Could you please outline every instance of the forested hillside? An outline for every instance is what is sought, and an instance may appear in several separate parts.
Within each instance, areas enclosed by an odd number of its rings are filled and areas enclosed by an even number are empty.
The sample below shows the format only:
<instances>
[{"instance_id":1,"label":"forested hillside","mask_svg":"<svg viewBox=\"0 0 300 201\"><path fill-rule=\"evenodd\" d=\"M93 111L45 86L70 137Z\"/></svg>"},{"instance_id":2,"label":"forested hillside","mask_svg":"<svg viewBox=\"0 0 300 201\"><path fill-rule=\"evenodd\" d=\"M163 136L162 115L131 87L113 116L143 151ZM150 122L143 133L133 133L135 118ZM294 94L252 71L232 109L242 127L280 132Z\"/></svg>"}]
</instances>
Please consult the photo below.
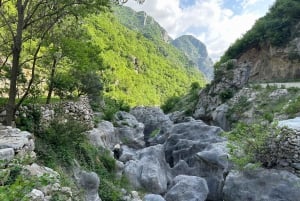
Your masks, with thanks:
<instances>
[{"instance_id":1,"label":"forested hillside","mask_svg":"<svg viewBox=\"0 0 300 201\"><path fill-rule=\"evenodd\" d=\"M100 91L106 99L112 99L130 106L141 105L159 105L169 97L184 94L193 82L199 82L202 87L206 83L203 76L194 66L190 65L188 59L173 47L166 43L150 41L141 33L130 30L120 23L108 9L103 9L100 13L92 14L79 18L68 17L59 21L45 32L42 39L37 35L32 34L38 28L31 25L25 33L20 63L21 67L17 78L17 97L32 98L47 96L47 103L54 96L64 99L67 99L86 94L99 104ZM0 92L2 96L7 96L9 87L10 71L12 63L11 53L8 44L1 47L2 62L0 78L1 83ZM8 30L1 28L0 31L3 36Z\"/></svg>"},{"instance_id":2,"label":"forested hillside","mask_svg":"<svg viewBox=\"0 0 300 201\"><path fill-rule=\"evenodd\" d=\"M196 66L204 75L207 80L211 80L213 77L213 63L209 57L206 48L205 44L200 41L194 37L189 35L181 36L174 40L168 35L167 31L160 26L153 18L143 11L137 12L130 8L125 6L118 6L113 8L115 15L120 22L131 30L135 30L143 34L147 38L152 41L159 46L164 43L170 43L168 50L177 52L182 55L184 55L180 57L186 57L189 61L189 66ZM165 44L164 45L169 46Z\"/></svg>"},{"instance_id":3,"label":"forested hillside","mask_svg":"<svg viewBox=\"0 0 300 201\"><path fill-rule=\"evenodd\" d=\"M161 43L158 45L147 39L140 33L129 30L117 21L112 14L104 14L92 16L86 19L84 25L87 29L92 41L101 51L100 56L103 61L104 69L102 75L104 83L104 94L109 97L118 100L122 100L131 105L158 105L171 96L182 94L188 89L192 82L199 82L203 87L205 80L198 70L193 66L188 66L188 62L186 58L180 54L167 44Z\"/></svg>"}]
</instances>

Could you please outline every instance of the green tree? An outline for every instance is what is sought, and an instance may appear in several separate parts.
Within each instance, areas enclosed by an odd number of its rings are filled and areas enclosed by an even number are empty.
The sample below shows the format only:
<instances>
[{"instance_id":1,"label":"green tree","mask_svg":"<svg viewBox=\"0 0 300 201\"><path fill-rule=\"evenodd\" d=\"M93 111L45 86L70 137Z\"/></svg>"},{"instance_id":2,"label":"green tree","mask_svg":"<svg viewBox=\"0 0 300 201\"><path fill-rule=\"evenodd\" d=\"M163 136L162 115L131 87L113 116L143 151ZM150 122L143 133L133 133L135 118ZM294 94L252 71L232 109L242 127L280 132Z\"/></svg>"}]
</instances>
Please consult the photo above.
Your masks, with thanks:
<instances>
[{"instance_id":1,"label":"green tree","mask_svg":"<svg viewBox=\"0 0 300 201\"><path fill-rule=\"evenodd\" d=\"M8 33L7 37L1 37L2 39L1 43L7 42L11 48L8 55L11 55L12 59L12 66L10 72L10 77L9 98L6 110L7 111L6 124L11 125L16 110L22 102L27 96L34 81L36 64L39 58L41 47L47 35L51 29L65 19L70 16L80 17L93 12L97 12L105 7L109 6L110 0L85 0L83 1L75 0L12 0L10 1L2 1L0 7L0 23L3 30ZM31 66L31 77L26 90L19 103L16 105L17 84L17 80L20 72L24 66L24 65L29 63ZM33 54L28 57L30 58L22 58L22 48L24 47L24 43L33 41L37 42L33 48Z\"/></svg>"}]
</instances>

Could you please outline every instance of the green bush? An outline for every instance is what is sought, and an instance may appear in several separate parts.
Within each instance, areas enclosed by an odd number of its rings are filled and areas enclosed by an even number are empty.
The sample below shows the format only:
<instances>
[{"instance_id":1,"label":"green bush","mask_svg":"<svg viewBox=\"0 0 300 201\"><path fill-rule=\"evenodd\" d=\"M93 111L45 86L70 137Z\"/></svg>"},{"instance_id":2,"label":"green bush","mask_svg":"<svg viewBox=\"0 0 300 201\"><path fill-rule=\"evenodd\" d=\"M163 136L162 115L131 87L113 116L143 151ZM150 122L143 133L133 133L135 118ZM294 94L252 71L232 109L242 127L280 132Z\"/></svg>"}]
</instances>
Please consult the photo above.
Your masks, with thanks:
<instances>
[{"instance_id":1,"label":"green bush","mask_svg":"<svg viewBox=\"0 0 300 201\"><path fill-rule=\"evenodd\" d=\"M116 112L120 111L124 111L129 112L130 108L130 106L128 104L121 100L119 101L113 99L107 98L105 100L105 107L103 109L103 119L109 121L113 120L113 117Z\"/></svg>"},{"instance_id":2,"label":"green bush","mask_svg":"<svg viewBox=\"0 0 300 201\"><path fill-rule=\"evenodd\" d=\"M180 100L180 97L174 96L169 98L165 101L165 102L161 107L162 110L166 113L168 113L172 111L172 110Z\"/></svg>"},{"instance_id":3,"label":"green bush","mask_svg":"<svg viewBox=\"0 0 300 201\"><path fill-rule=\"evenodd\" d=\"M116 178L115 174L116 168L116 161L111 157L110 152L101 148L97 148L90 144L87 139L85 134L83 133L86 129L85 125L84 125L79 122L69 120L66 122L53 121L44 133L39 133L36 140L36 152L38 157L38 161L54 169L68 169L73 164L73 160L76 159L82 168L97 173L101 179L101 185L99 189L101 199L104 201L120 201L122 196L120 189L126 187L123 178L121 179ZM57 195L52 199L58 200L63 196L61 195Z\"/></svg>"},{"instance_id":4,"label":"green bush","mask_svg":"<svg viewBox=\"0 0 300 201\"><path fill-rule=\"evenodd\" d=\"M40 110L39 106L38 106L34 104L30 104L26 106L29 108L29 109L25 111L20 111L20 113L16 119L16 124L19 129L24 130L34 133L39 132L40 128L41 111Z\"/></svg>"},{"instance_id":5,"label":"green bush","mask_svg":"<svg viewBox=\"0 0 300 201\"><path fill-rule=\"evenodd\" d=\"M292 117L293 116L298 113L300 112L300 97L297 98L289 103L287 108L285 109L285 113Z\"/></svg>"},{"instance_id":6,"label":"green bush","mask_svg":"<svg viewBox=\"0 0 300 201\"><path fill-rule=\"evenodd\" d=\"M222 102L224 103L225 102L231 98L233 97L234 93L235 92L231 89L226 89L220 93L219 96L220 97Z\"/></svg>"},{"instance_id":7,"label":"green bush","mask_svg":"<svg viewBox=\"0 0 300 201\"><path fill-rule=\"evenodd\" d=\"M268 149L267 145L268 143L268 139L278 133L278 130L275 125L270 126L259 124L254 124L238 123L235 128L231 131L223 134L228 138L228 146L229 150L230 158L238 168L244 168L247 164L251 163L255 164L260 165L266 161L268 156Z\"/></svg>"},{"instance_id":8,"label":"green bush","mask_svg":"<svg viewBox=\"0 0 300 201\"><path fill-rule=\"evenodd\" d=\"M81 143L85 141L86 137L83 132L87 130L87 126L81 122L73 120L68 120L65 122L60 122L57 120L53 120L50 124L48 128L44 131L37 133L37 150L40 155L44 159L48 159L43 162L48 163L52 162L55 163L55 161L66 164L71 164L73 159L76 158L78 148L79 148ZM47 147L47 150L44 148Z\"/></svg>"}]
</instances>

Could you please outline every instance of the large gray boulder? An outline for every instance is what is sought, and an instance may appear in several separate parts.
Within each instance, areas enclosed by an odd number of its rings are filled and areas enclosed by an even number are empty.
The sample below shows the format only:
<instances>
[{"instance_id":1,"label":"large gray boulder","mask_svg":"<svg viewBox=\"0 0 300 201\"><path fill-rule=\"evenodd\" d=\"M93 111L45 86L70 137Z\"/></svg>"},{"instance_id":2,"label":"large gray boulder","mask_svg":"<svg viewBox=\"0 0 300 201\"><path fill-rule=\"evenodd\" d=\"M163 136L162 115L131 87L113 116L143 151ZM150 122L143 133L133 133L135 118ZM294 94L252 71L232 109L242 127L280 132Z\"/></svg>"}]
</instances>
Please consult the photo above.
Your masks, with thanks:
<instances>
[{"instance_id":1,"label":"large gray boulder","mask_svg":"<svg viewBox=\"0 0 300 201\"><path fill-rule=\"evenodd\" d=\"M118 136L115 131L115 129L112 123L107 121L103 121L96 125L98 126L92 130L87 132L87 136L91 144L92 144L97 147L104 147L108 149L112 149L114 146L114 145L119 143L120 141Z\"/></svg>"},{"instance_id":2,"label":"large gray boulder","mask_svg":"<svg viewBox=\"0 0 300 201\"><path fill-rule=\"evenodd\" d=\"M146 145L154 145L158 143L164 143L165 137L164 139L164 134L171 128L173 124L169 117L163 113L163 112L160 108L156 107L137 107L133 109L129 112L134 116L135 116L138 121L143 123L145 126L144 132ZM149 139L151 138L156 138L154 139Z\"/></svg>"},{"instance_id":3,"label":"large gray boulder","mask_svg":"<svg viewBox=\"0 0 300 201\"><path fill-rule=\"evenodd\" d=\"M173 179L172 184L165 196L166 201L205 201L207 197L209 191L205 179L199 177L193 176L179 175Z\"/></svg>"},{"instance_id":4,"label":"large gray boulder","mask_svg":"<svg viewBox=\"0 0 300 201\"><path fill-rule=\"evenodd\" d=\"M232 171L227 177L223 191L224 195L224 201L240 201L244 200L259 201L300 201L300 178L286 171L259 169L257 170L251 170L244 172Z\"/></svg>"},{"instance_id":5,"label":"large gray boulder","mask_svg":"<svg viewBox=\"0 0 300 201\"><path fill-rule=\"evenodd\" d=\"M98 193L98 189L100 184L100 180L98 176L95 172L87 172L83 170L79 170L77 166L77 169L74 170L74 175L80 187L84 190L85 196L85 201L101 201L101 200Z\"/></svg>"},{"instance_id":6,"label":"large gray boulder","mask_svg":"<svg viewBox=\"0 0 300 201\"><path fill-rule=\"evenodd\" d=\"M216 125L222 128L223 130L228 131L230 129L230 125L228 120L227 117L227 113L229 109L229 106L227 104L223 104L219 106L212 112L212 118L215 124Z\"/></svg>"},{"instance_id":7,"label":"large gray boulder","mask_svg":"<svg viewBox=\"0 0 300 201\"><path fill-rule=\"evenodd\" d=\"M156 145L139 150L133 160L131 160L125 164L124 172L127 177L129 181L134 187L138 189L138 188L142 187L148 192L159 194L166 192L168 182L170 179L169 167L165 160L163 145Z\"/></svg>"},{"instance_id":8,"label":"large gray boulder","mask_svg":"<svg viewBox=\"0 0 300 201\"><path fill-rule=\"evenodd\" d=\"M224 176L228 171L228 162L226 144L226 140L219 134L223 131L219 127L209 126L203 122L198 120L197 121L185 122L186 123L175 124L168 134L169 136L165 144L165 150L166 160L172 168L172 174L174 177L178 175L186 175L202 177L206 180L209 190L208 200L220 200L222 196L222 190L224 183Z\"/></svg>"},{"instance_id":9,"label":"large gray boulder","mask_svg":"<svg viewBox=\"0 0 300 201\"><path fill-rule=\"evenodd\" d=\"M124 144L128 146L129 147L138 149L141 148L145 147L144 134L144 127L143 123L138 122L134 116L129 113L121 111L115 114L114 119L117 134L122 142Z\"/></svg>"},{"instance_id":10,"label":"large gray boulder","mask_svg":"<svg viewBox=\"0 0 300 201\"><path fill-rule=\"evenodd\" d=\"M6 163L10 161L14 158L15 153L13 148L6 148L4 149L0 149L0 168L1 166L1 162L5 162Z\"/></svg>"},{"instance_id":11,"label":"large gray boulder","mask_svg":"<svg viewBox=\"0 0 300 201\"><path fill-rule=\"evenodd\" d=\"M143 201L165 201L165 200L161 195L151 194L147 194L143 199Z\"/></svg>"},{"instance_id":12,"label":"large gray boulder","mask_svg":"<svg viewBox=\"0 0 300 201\"><path fill-rule=\"evenodd\" d=\"M285 120L281 121L279 121L279 126L282 127L287 127L294 130L300 131L300 117L295 117L297 118Z\"/></svg>"}]
</instances>

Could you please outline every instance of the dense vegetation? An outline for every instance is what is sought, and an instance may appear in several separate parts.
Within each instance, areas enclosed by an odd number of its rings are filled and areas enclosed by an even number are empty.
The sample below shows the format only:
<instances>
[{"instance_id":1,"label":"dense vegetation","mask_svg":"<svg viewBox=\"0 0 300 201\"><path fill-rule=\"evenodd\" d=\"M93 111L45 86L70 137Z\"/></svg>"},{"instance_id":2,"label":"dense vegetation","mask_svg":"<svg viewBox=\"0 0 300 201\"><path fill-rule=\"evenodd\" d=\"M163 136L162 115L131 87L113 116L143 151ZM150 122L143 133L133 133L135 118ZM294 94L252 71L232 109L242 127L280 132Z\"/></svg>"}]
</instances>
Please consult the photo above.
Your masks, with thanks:
<instances>
[{"instance_id":1,"label":"dense vegetation","mask_svg":"<svg viewBox=\"0 0 300 201\"><path fill-rule=\"evenodd\" d=\"M137 12L130 8L125 6L116 6L112 8L116 17L120 22L121 23L130 29L141 33L147 38L153 41L160 42L170 40L172 39L167 35L167 33L152 17L147 15L148 14L142 11L138 12Z\"/></svg>"},{"instance_id":2,"label":"dense vegetation","mask_svg":"<svg viewBox=\"0 0 300 201\"><path fill-rule=\"evenodd\" d=\"M299 22L300 18L300 2L297 0L277 0L266 15L258 20L256 22L252 29L246 33L243 37L239 39L232 45L228 49L215 66L217 69L223 63L230 59L238 58L240 55L249 49L255 47L259 48L262 45L269 44L275 46L281 46L287 43L291 38L295 37L293 29Z\"/></svg>"},{"instance_id":3,"label":"dense vegetation","mask_svg":"<svg viewBox=\"0 0 300 201\"><path fill-rule=\"evenodd\" d=\"M133 106L138 105L159 105L169 97L174 96L179 96L187 91L192 82L199 82L202 87L205 82L204 78L194 66L190 66L187 58L180 52L170 45L157 40L150 40L146 38L140 33L130 30L124 26L109 12L103 12L99 14L92 14L80 20L69 18L61 22L51 30L40 46L40 51L35 63L35 71L32 86L28 92L28 97L33 97L37 98L48 94L48 99L52 98L51 94L54 93L62 99L73 98L79 95L87 94L93 101L94 105L99 105L100 90L108 102ZM30 67L25 65L20 72L18 82L18 96L22 96L31 80ZM35 38L24 43L23 55L24 59L28 57L32 54L32 49L36 47ZM10 62L10 57L8 57L8 62L2 67L1 78L3 82L9 78ZM7 94L9 84L2 84L1 89L2 96Z\"/></svg>"},{"instance_id":4,"label":"dense vegetation","mask_svg":"<svg viewBox=\"0 0 300 201\"><path fill-rule=\"evenodd\" d=\"M181 95L187 90L191 83L197 81L202 87L205 81L203 77L197 69L192 66L188 66L188 60L178 51L173 47L165 43L155 43L145 38L139 33L129 30L117 21L113 15L109 14L103 14L101 15L95 15L85 19L83 26L87 29L92 42L100 51L99 55L104 65L104 69L101 74L104 88L104 95L112 99L121 100L131 105L159 105L169 97Z\"/></svg>"}]
</instances>

